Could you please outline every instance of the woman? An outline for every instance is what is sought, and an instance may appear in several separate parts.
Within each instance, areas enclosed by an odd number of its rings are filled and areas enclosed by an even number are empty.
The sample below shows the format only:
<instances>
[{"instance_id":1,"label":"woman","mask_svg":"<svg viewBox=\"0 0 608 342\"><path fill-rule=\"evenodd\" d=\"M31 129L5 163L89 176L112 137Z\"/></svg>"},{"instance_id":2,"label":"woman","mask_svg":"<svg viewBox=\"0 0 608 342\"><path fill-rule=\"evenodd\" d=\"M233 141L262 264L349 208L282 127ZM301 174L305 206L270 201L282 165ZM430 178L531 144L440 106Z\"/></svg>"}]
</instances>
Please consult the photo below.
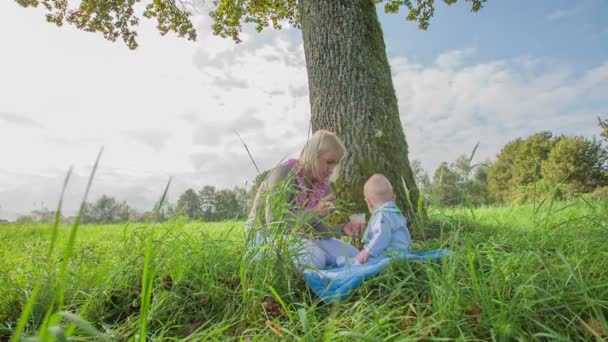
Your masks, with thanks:
<instances>
[{"instance_id":1,"label":"woman","mask_svg":"<svg viewBox=\"0 0 608 342\"><path fill-rule=\"evenodd\" d=\"M328 217L335 204L336 197L332 192L330 182L335 180L339 172L339 165L345 153L344 145L336 135L326 130L320 130L315 132L302 149L298 160L293 159L279 165L272 170L258 189L246 226L247 231L256 233L256 240L259 244L269 232L268 226L274 222L281 221L286 229L285 233L294 231L297 237L297 244L293 259L298 267L312 266L319 269L323 269L336 265L336 258L340 256L353 257L359 253L355 247L336 238L345 233L349 235L359 234L365 228L365 224L348 223L341 225L331 225L328 221ZM277 210L277 206L281 209L289 208L288 212ZM281 219L275 218L279 214L283 214Z\"/></svg>"}]
</instances>

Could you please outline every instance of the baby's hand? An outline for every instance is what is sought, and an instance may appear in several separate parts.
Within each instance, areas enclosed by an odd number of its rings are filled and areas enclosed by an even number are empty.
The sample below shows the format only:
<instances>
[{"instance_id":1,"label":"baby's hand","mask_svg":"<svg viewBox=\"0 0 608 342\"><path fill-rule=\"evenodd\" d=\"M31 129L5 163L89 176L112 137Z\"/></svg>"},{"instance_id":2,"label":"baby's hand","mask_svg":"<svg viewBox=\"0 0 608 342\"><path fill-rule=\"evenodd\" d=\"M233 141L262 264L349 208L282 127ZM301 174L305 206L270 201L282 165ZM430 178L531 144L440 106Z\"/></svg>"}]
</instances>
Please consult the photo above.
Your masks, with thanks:
<instances>
[{"instance_id":1,"label":"baby's hand","mask_svg":"<svg viewBox=\"0 0 608 342\"><path fill-rule=\"evenodd\" d=\"M369 258L370 255L368 251L364 248L359 252L359 253L357 256L357 261L361 264L365 263Z\"/></svg>"}]
</instances>

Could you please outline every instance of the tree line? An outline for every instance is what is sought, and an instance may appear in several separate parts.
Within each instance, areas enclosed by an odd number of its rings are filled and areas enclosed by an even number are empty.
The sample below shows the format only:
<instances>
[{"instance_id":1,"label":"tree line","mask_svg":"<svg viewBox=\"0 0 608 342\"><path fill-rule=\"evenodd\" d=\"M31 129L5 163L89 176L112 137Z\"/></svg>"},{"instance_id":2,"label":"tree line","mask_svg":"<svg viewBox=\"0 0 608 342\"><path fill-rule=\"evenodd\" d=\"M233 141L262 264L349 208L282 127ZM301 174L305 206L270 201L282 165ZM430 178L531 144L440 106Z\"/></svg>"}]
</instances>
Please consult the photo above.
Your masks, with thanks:
<instances>
[{"instance_id":1,"label":"tree line","mask_svg":"<svg viewBox=\"0 0 608 342\"><path fill-rule=\"evenodd\" d=\"M608 133L608 120L599 120L602 140L577 136L554 135L548 131L542 131L524 138L518 138L507 143L501 150L493 162L472 163L476 147L470 155L460 155L452 163L442 162L430 178L418 160L412 160L411 166L416 184L428 204L436 206L471 206L521 204L548 198L563 200L582 195L597 199L608 198ZM257 176L249 192L245 188L219 189L211 185L205 185L199 190L189 189L183 192L174 204L168 203L159 208L158 202L150 211L139 212L126 203L105 194L92 203L85 203L81 218L81 223L160 222L181 216L191 220L214 221L245 219L257 189L266 176L267 171ZM43 208L17 218L18 223L52 223L56 212ZM76 217L60 217L63 223L73 222Z\"/></svg>"},{"instance_id":2,"label":"tree line","mask_svg":"<svg viewBox=\"0 0 608 342\"><path fill-rule=\"evenodd\" d=\"M161 222L181 216L192 220L215 221L221 221L233 219L244 219L248 211L251 194L245 188L237 187L230 189L217 189L213 186L207 185L197 192L190 188L180 195L176 203L166 203L161 206L157 202L150 211L140 212L128 205L126 201L120 201L110 196L104 194L93 202L86 202L83 207L82 214L80 218L80 223L93 223L106 224L128 222ZM16 222L21 224L36 223L52 223L55 219L55 212L46 208L40 208L17 218ZM77 217L73 216L67 217L61 215L60 220L64 223L73 223Z\"/></svg>"},{"instance_id":3,"label":"tree line","mask_svg":"<svg viewBox=\"0 0 608 342\"><path fill-rule=\"evenodd\" d=\"M465 205L470 206L516 204L520 204L543 200L549 198L556 200L565 200L582 195L595 199L602 199L608 197L608 148L605 143L608 138L608 120L598 119L603 141L579 136L554 135L548 131L542 131L524 138L518 138L507 143L498 154L495 161L472 164L475 148L469 156L461 155L452 163L442 162L435 171L431 180L418 161L412 161L411 166L418 186L428 202L438 206L454 206Z\"/></svg>"}]
</instances>

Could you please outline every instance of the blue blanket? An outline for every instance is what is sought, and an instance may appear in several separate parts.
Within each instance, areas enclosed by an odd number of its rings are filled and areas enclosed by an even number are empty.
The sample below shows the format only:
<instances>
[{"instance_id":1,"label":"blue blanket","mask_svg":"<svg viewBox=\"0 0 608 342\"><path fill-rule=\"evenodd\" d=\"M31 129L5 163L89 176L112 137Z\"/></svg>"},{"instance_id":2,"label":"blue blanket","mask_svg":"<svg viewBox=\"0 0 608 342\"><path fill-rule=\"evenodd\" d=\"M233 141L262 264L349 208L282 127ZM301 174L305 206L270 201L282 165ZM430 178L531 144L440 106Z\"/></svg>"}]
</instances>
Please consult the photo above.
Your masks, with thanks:
<instances>
[{"instance_id":1,"label":"blue blanket","mask_svg":"<svg viewBox=\"0 0 608 342\"><path fill-rule=\"evenodd\" d=\"M403 254L388 258L384 258L360 265L353 265L323 270L307 269L303 271L303 276L307 284L319 298L328 303L330 303L344 300L351 291L356 288L366 279L378 273L389 265L392 260L440 260L451 255L450 251L443 249L437 249L424 252Z\"/></svg>"}]
</instances>

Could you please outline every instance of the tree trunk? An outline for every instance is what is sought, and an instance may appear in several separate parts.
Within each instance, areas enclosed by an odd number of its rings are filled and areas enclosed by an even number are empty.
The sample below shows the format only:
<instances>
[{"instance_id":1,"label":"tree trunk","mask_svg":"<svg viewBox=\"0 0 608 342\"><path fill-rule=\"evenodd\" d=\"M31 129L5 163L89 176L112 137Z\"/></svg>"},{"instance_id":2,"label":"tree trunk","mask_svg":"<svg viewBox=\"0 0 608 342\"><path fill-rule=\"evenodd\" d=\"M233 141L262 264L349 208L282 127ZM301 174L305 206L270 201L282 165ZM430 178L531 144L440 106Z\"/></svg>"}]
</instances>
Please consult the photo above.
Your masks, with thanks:
<instances>
[{"instance_id":1,"label":"tree trunk","mask_svg":"<svg viewBox=\"0 0 608 342\"><path fill-rule=\"evenodd\" d=\"M403 209L409 221L414 223L419 193L409 164L408 149L399 115L398 107L382 33L374 2L370 0L300 0L301 24L308 75L313 130L326 129L333 131L343 140L348 152L343 162L339 180L334 186L337 196L355 203L357 212L367 210L363 195L363 184L373 173L382 173L390 180L396 192L399 207ZM408 205L404 183L407 187L412 205Z\"/></svg>"}]
</instances>

